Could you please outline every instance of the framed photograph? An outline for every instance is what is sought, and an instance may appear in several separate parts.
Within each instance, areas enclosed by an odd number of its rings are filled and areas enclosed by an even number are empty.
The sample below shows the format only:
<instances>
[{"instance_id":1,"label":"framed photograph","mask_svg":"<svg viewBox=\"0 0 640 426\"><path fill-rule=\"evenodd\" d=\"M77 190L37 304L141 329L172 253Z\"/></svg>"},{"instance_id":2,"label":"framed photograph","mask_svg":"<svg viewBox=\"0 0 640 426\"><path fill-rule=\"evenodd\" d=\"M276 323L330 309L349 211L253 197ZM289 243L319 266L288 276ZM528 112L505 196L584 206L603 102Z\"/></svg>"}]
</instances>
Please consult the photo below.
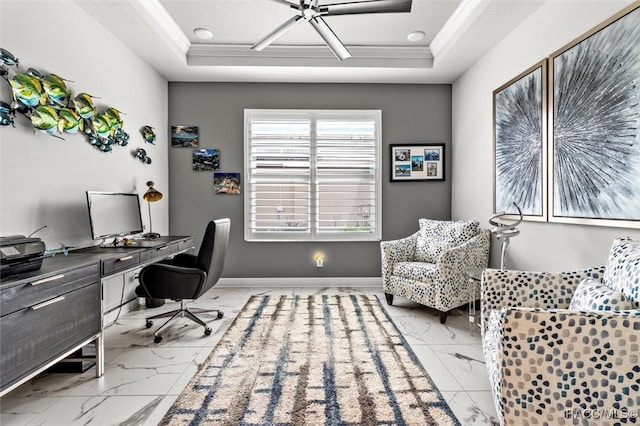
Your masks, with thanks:
<instances>
[{"instance_id":1,"label":"framed photograph","mask_svg":"<svg viewBox=\"0 0 640 426\"><path fill-rule=\"evenodd\" d=\"M193 154L192 167L194 171L211 171L220 169L220 153L218 149L194 149Z\"/></svg>"},{"instance_id":2,"label":"framed photograph","mask_svg":"<svg viewBox=\"0 0 640 426\"><path fill-rule=\"evenodd\" d=\"M237 195L241 194L241 186L240 173L234 172L230 173L222 172L214 172L214 178L213 182L214 186L214 194L228 194Z\"/></svg>"},{"instance_id":3,"label":"framed photograph","mask_svg":"<svg viewBox=\"0 0 640 426\"><path fill-rule=\"evenodd\" d=\"M550 85L550 106L551 122L549 128L550 148L550 201L549 222L640 228L640 108L638 82L640 74L640 6L635 3L551 55L549 63Z\"/></svg>"},{"instance_id":4,"label":"framed photograph","mask_svg":"<svg viewBox=\"0 0 640 426\"><path fill-rule=\"evenodd\" d=\"M404 145L390 145L391 152L390 155L391 160L390 175L390 181L426 181L428 180L445 181L445 153L444 144L408 144Z\"/></svg>"},{"instance_id":5,"label":"framed photograph","mask_svg":"<svg viewBox=\"0 0 640 426\"><path fill-rule=\"evenodd\" d=\"M547 93L547 59L531 67L497 89L493 93L494 185L494 213L507 213L506 217L518 215L517 205L522 210L523 220L546 221L547 217Z\"/></svg>"},{"instance_id":6,"label":"framed photograph","mask_svg":"<svg viewBox=\"0 0 640 426\"><path fill-rule=\"evenodd\" d=\"M199 139L198 126L172 125L171 128L171 143L172 147L188 147L193 148L199 146Z\"/></svg>"}]
</instances>

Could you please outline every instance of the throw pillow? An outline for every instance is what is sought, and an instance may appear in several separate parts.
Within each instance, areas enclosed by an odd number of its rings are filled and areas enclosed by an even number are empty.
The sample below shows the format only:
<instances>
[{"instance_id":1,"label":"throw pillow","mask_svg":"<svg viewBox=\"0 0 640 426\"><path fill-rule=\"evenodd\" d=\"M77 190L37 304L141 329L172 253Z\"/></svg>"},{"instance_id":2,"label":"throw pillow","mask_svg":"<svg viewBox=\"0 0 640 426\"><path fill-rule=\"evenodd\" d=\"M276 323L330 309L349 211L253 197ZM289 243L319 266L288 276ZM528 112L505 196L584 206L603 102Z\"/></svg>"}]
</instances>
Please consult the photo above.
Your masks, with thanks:
<instances>
[{"instance_id":1,"label":"throw pillow","mask_svg":"<svg viewBox=\"0 0 640 426\"><path fill-rule=\"evenodd\" d=\"M628 237L615 239L610 250L608 260L603 277L603 283L607 286L615 290L623 292L636 308L640 308L640 276L640 241Z\"/></svg>"},{"instance_id":2,"label":"throw pillow","mask_svg":"<svg viewBox=\"0 0 640 426\"><path fill-rule=\"evenodd\" d=\"M633 305L622 292L616 291L606 286L599 281L591 278L585 278L577 287L572 297L569 307L570 310L583 311L613 311L633 309Z\"/></svg>"},{"instance_id":3,"label":"throw pillow","mask_svg":"<svg viewBox=\"0 0 640 426\"><path fill-rule=\"evenodd\" d=\"M443 241L452 242L455 246L460 245L478 234L479 230L479 222L466 220L454 221L440 221L423 218L419 220L421 235L427 238Z\"/></svg>"}]
</instances>

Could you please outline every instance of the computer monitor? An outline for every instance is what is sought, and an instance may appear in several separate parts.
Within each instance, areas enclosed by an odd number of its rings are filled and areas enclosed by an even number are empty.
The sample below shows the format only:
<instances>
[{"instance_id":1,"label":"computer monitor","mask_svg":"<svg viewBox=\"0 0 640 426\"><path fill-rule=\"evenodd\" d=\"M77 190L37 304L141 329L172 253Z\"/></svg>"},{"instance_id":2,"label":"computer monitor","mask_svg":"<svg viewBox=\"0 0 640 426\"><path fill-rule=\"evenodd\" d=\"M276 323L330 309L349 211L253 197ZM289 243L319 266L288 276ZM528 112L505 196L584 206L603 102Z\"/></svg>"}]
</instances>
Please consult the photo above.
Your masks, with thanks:
<instances>
[{"instance_id":1,"label":"computer monitor","mask_svg":"<svg viewBox=\"0 0 640 426\"><path fill-rule=\"evenodd\" d=\"M143 232L143 227L140 208L139 196L134 193L114 193L110 192L86 191L91 230L91 235L94 240L138 234Z\"/></svg>"}]
</instances>

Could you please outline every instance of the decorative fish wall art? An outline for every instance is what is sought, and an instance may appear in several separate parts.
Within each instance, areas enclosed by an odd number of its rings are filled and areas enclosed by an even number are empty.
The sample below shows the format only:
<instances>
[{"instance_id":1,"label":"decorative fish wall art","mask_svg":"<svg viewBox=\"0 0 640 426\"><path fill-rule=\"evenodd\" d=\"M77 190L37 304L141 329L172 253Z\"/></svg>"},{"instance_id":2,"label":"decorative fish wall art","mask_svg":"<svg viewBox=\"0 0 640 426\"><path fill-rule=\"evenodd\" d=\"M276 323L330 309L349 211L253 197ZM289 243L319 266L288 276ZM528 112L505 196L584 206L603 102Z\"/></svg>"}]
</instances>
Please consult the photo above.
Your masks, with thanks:
<instances>
[{"instance_id":1,"label":"decorative fish wall art","mask_svg":"<svg viewBox=\"0 0 640 426\"><path fill-rule=\"evenodd\" d=\"M67 87L67 83L71 81L52 73L44 74L34 68L28 68L26 72L19 72L19 59L6 49L0 47L0 76L9 83L13 99L11 103L0 102L0 126L15 126L16 113L25 115L31 122L35 130L57 138L64 139L61 135L82 133L90 144L102 152L111 152L114 146L127 146L130 138L124 128L123 113L114 107L108 107L100 113L92 101L98 97L82 92L73 97L71 91ZM145 164L150 164L151 160L143 149L134 152L134 157L139 159ZM154 135L151 139L143 132L144 141L151 143L155 140L155 134L150 126L144 126L149 128Z\"/></svg>"}]
</instances>

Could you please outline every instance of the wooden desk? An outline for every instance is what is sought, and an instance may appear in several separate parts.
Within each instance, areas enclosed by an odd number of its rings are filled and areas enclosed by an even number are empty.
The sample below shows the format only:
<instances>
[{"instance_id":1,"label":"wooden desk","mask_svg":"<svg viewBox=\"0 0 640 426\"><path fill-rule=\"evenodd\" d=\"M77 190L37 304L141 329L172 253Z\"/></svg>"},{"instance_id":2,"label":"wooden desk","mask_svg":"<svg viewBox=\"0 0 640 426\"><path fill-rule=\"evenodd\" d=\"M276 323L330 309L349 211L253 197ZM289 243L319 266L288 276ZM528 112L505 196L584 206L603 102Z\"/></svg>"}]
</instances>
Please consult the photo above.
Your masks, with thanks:
<instances>
[{"instance_id":1,"label":"wooden desk","mask_svg":"<svg viewBox=\"0 0 640 426\"><path fill-rule=\"evenodd\" d=\"M94 343L96 347L96 377L102 376L104 369L104 353L103 330L105 307L104 295L110 292L105 287L111 279L123 279L126 274L143 266L193 249L193 239L189 237L160 237L150 247L110 248L91 247L74 251L65 256L61 254L44 259L42 266L39 270L4 278L0 284L0 397L90 343Z\"/></svg>"}]
</instances>

